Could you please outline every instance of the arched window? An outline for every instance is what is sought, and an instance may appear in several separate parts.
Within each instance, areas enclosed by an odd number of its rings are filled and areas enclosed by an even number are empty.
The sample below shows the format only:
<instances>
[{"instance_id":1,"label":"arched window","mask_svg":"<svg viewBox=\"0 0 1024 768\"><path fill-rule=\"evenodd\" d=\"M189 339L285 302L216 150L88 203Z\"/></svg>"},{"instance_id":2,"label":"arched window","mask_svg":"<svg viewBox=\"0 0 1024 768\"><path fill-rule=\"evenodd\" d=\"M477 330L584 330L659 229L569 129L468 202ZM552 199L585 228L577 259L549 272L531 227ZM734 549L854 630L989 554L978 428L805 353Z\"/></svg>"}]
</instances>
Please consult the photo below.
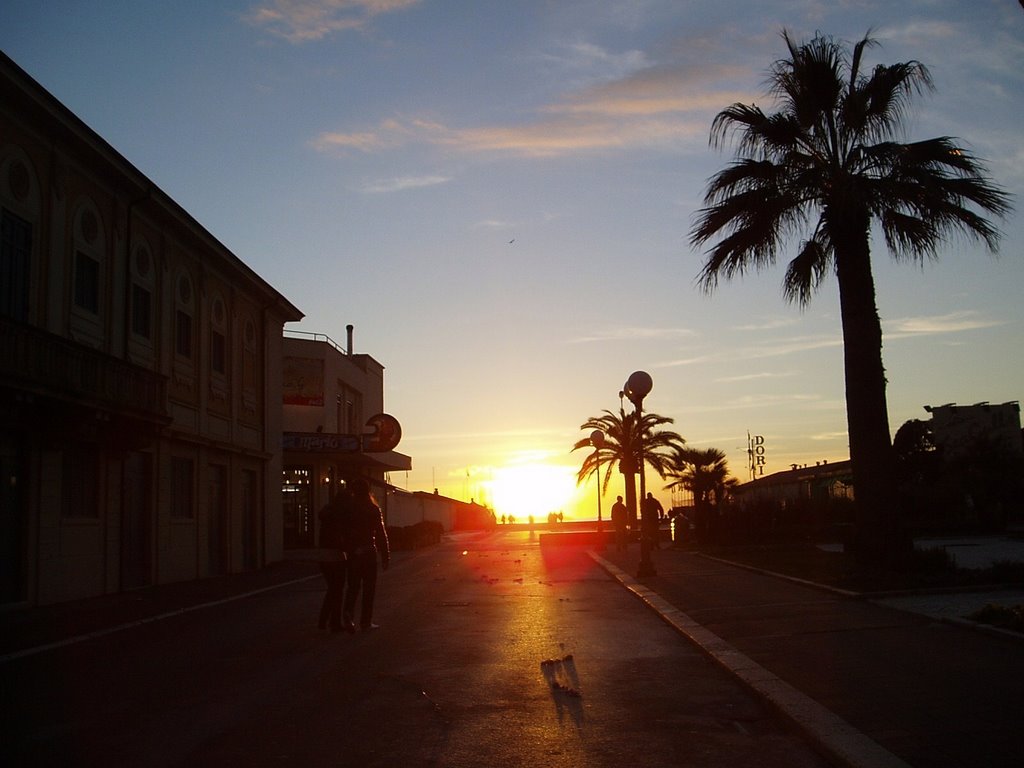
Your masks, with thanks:
<instances>
[{"instance_id":1,"label":"arched window","mask_svg":"<svg viewBox=\"0 0 1024 768\"><path fill-rule=\"evenodd\" d=\"M139 243L134 249L131 260L131 329L133 336L152 342L153 334L153 296L156 269L151 251L146 243Z\"/></svg>"},{"instance_id":2,"label":"arched window","mask_svg":"<svg viewBox=\"0 0 1024 768\"><path fill-rule=\"evenodd\" d=\"M38 225L40 192L37 179L26 156L19 149L10 149L0 157L0 314L22 322L30 320L34 235Z\"/></svg>"},{"instance_id":3,"label":"arched window","mask_svg":"<svg viewBox=\"0 0 1024 768\"><path fill-rule=\"evenodd\" d=\"M195 296L192 279L188 274L183 271L178 274L175 286L175 352L178 357L189 360L193 360L194 352L194 318Z\"/></svg>"},{"instance_id":4,"label":"arched window","mask_svg":"<svg viewBox=\"0 0 1024 768\"><path fill-rule=\"evenodd\" d=\"M98 319L102 314L104 299L103 293L104 279L104 235L100 218L90 200L80 206L74 218L73 235L74 250L73 271L73 304L76 309Z\"/></svg>"},{"instance_id":5,"label":"arched window","mask_svg":"<svg viewBox=\"0 0 1024 768\"><path fill-rule=\"evenodd\" d=\"M211 303L210 326L210 368L213 375L218 377L225 378L228 372L229 351L227 341L227 312L225 304L220 295L215 294Z\"/></svg>"}]
</instances>

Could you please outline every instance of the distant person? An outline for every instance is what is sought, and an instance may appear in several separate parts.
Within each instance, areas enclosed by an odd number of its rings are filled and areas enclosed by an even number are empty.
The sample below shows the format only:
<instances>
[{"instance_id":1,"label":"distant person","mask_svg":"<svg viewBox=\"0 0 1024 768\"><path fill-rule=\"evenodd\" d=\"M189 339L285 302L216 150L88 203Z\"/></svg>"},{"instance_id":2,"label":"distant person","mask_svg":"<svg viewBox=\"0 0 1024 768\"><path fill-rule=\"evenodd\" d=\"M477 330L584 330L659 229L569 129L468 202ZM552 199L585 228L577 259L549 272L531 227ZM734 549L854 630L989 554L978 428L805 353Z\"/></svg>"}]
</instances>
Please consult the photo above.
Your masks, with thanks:
<instances>
[{"instance_id":1,"label":"distant person","mask_svg":"<svg viewBox=\"0 0 1024 768\"><path fill-rule=\"evenodd\" d=\"M622 496L617 496L617 501L612 505L611 514L615 537L616 549L621 552L627 550L627 510L623 502Z\"/></svg>"},{"instance_id":2,"label":"distant person","mask_svg":"<svg viewBox=\"0 0 1024 768\"><path fill-rule=\"evenodd\" d=\"M347 489L339 489L329 503L323 507L319 513L319 536L318 559L326 584L326 590L320 610L318 625L319 629L338 633L342 628L342 603L346 577L345 530L347 526L350 507L350 497Z\"/></svg>"},{"instance_id":3,"label":"distant person","mask_svg":"<svg viewBox=\"0 0 1024 768\"><path fill-rule=\"evenodd\" d=\"M389 566L389 544L381 510L370 493L369 484L365 478L357 477L351 483L352 500L349 524L346 539L348 588L344 602L344 618L346 627L350 632L355 631L354 619L356 602L362 590L360 617L360 628L365 631L379 628L372 620L378 573L377 569L379 553L382 569L387 570Z\"/></svg>"},{"instance_id":4,"label":"distant person","mask_svg":"<svg viewBox=\"0 0 1024 768\"><path fill-rule=\"evenodd\" d=\"M649 546L655 549L659 548L659 524L664 511L662 506L658 500L653 497L652 493L648 492L646 497L641 504L641 536L647 540Z\"/></svg>"}]
</instances>

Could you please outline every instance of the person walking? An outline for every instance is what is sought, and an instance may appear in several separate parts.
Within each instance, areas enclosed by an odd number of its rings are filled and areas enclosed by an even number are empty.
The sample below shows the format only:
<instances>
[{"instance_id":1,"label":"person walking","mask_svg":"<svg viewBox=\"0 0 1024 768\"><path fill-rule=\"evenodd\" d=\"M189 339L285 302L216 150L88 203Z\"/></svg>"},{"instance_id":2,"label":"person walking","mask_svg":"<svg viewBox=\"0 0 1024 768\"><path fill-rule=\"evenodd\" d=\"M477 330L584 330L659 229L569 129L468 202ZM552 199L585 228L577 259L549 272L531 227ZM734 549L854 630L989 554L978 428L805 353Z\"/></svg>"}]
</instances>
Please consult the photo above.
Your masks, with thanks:
<instances>
[{"instance_id":1,"label":"person walking","mask_svg":"<svg viewBox=\"0 0 1024 768\"><path fill-rule=\"evenodd\" d=\"M627 550L627 509L620 494L612 507L611 514L615 537L616 549L621 552Z\"/></svg>"},{"instance_id":2,"label":"person walking","mask_svg":"<svg viewBox=\"0 0 1024 768\"><path fill-rule=\"evenodd\" d=\"M329 503L322 508L318 515L319 521L318 557L321 571L326 583L326 590L320 610L318 625L321 630L329 629L333 632L341 632L342 604L347 570L344 537L349 511L349 494L345 489L339 489Z\"/></svg>"},{"instance_id":3,"label":"person walking","mask_svg":"<svg viewBox=\"0 0 1024 768\"><path fill-rule=\"evenodd\" d=\"M653 497L652 493L648 492L641 506L641 534L642 540L646 540L648 547L655 549L659 549L659 529L660 521L664 513L664 509L659 501Z\"/></svg>"},{"instance_id":4,"label":"person walking","mask_svg":"<svg viewBox=\"0 0 1024 768\"><path fill-rule=\"evenodd\" d=\"M349 632L355 632L354 618L356 603L362 591L360 610L360 627L365 631L379 628L372 619L378 572L377 567L379 553L382 569L388 570L390 555L389 544L381 510L370 493L369 484L365 478L357 477L350 484L352 495L351 510L346 540L348 586L344 602L344 623Z\"/></svg>"}]
</instances>

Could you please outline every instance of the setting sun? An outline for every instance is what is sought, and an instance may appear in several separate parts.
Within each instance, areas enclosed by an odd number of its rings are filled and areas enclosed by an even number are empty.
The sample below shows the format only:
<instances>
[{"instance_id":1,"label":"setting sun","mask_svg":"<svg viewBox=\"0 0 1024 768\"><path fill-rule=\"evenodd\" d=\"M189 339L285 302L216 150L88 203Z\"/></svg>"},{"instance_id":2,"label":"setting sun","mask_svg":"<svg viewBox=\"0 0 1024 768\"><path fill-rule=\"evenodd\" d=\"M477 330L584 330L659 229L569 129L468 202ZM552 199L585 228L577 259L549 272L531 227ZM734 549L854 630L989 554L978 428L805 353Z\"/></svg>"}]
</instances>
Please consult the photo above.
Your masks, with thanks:
<instances>
[{"instance_id":1,"label":"setting sun","mask_svg":"<svg viewBox=\"0 0 1024 768\"><path fill-rule=\"evenodd\" d=\"M537 522L545 520L550 512L563 512L567 518L577 517L575 507L581 491L576 486L575 469L570 466L534 462L518 465L511 465L495 469L489 484L494 511L498 517L510 515L525 523L531 514Z\"/></svg>"}]
</instances>

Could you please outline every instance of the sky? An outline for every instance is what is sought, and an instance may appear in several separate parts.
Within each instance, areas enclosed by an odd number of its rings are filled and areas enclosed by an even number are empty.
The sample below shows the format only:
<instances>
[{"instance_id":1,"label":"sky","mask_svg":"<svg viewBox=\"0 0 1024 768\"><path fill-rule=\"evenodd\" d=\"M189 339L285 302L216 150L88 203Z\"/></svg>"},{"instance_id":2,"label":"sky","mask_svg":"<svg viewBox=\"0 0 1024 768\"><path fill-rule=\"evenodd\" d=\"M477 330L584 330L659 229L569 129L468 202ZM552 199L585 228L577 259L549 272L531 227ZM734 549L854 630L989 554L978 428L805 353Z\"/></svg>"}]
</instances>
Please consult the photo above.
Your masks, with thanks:
<instances>
[{"instance_id":1,"label":"sky","mask_svg":"<svg viewBox=\"0 0 1024 768\"><path fill-rule=\"evenodd\" d=\"M1016 0L777 0L754 3L726 0L220 0L150 1L5 0L0 48L306 315L287 329L324 333L345 344L345 325L354 324L354 348L385 365L385 408L403 424L399 451L412 456L414 470L390 475L395 486L491 503L498 513L594 515L596 485L576 489L572 478L586 452L570 452L587 418L618 409L621 386L633 371L646 370L655 382L644 409L669 417L690 446L724 450L734 476L747 481L748 435L763 435L767 473L848 456L838 298L833 280L803 309L784 301L780 285L791 244L780 264L702 293L695 282L703 256L688 243L707 179L732 159L731 150L708 146L713 115L736 101L771 108L764 86L769 65L786 54L780 31L805 41L819 31L853 42L870 32L880 45L867 52L867 64L917 60L930 68L936 91L916 99L907 121L907 140L953 135L986 161L993 180L1015 197L1016 212L996 223L1004 234L998 256L969 241L953 239L925 266L894 262L876 238L873 253L892 433L908 419L927 419L923 405L1015 401L1024 397L1024 270L1021 190L1024 186L1024 10ZM647 484L667 507L674 499L652 475ZM604 498L604 515L623 485L615 474Z\"/></svg>"}]
</instances>

